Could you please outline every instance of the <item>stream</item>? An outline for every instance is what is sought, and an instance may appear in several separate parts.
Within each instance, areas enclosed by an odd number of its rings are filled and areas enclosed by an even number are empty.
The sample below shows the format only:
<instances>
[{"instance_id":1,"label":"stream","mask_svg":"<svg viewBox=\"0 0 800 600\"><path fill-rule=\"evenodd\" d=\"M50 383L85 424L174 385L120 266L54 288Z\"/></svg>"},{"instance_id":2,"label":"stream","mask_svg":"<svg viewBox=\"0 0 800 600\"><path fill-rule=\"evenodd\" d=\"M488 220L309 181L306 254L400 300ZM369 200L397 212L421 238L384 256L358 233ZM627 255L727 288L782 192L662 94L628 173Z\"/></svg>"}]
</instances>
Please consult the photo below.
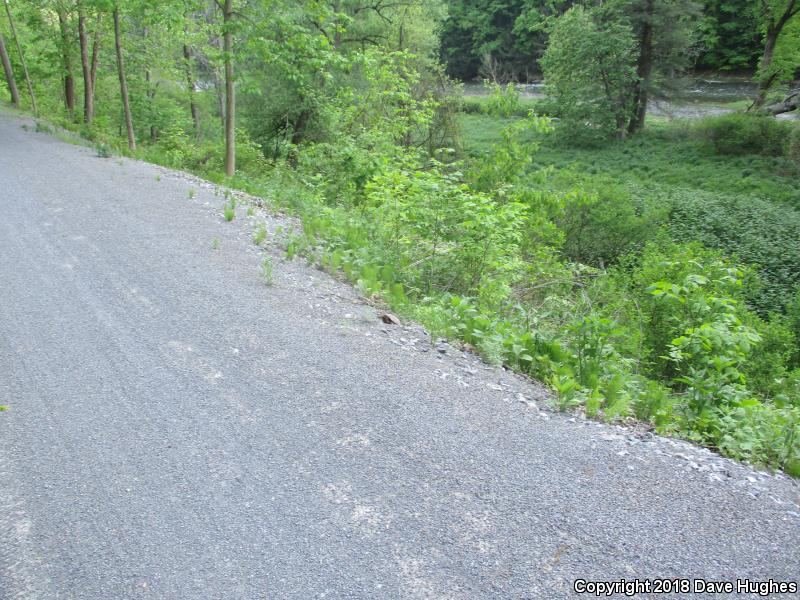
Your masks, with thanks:
<instances>
[{"instance_id":1,"label":"stream","mask_svg":"<svg viewBox=\"0 0 800 600\"><path fill-rule=\"evenodd\" d=\"M751 100L755 94L756 87L751 78L738 76L719 76L703 78L697 77L686 82L683 86L663 95L663 97L651 98L648 107L648 114L656 116L664 116L668 118L694 118L724 114L735 110L729 106L731 103ZM544 97L544 82L540 81L520 85L522 98L536 99ZM482 82L464 82L464 96L486 96L489 92ZM776 117L784 119L799 119L800 115L796 111Z\"/></svg>"}]
</instances>

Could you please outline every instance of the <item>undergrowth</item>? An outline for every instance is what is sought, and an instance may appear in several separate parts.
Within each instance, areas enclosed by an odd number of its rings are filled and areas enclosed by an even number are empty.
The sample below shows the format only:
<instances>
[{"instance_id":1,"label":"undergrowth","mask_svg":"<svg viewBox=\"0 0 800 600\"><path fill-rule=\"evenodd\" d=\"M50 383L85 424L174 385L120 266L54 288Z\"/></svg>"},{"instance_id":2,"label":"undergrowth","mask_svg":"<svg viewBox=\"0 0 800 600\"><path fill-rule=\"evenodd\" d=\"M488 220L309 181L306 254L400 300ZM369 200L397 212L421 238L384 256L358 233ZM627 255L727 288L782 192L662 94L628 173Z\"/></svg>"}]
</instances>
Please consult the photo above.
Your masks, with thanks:
<instances>
[{"instance_id":1,"label":"undergrowth","mask_svg":"<svg viewBox=\"0 0 800 600\"><path fill-rule=\"evenodd\" d=\"M558 409L578 409L598 419L647 421L659 432L691 439L733 457L800 474L800 302L793 267L764 257L795 254L761 244L757 228L747 243L743 234L726 241L720 232L731 218L769 229L779 228L770 211L788 211L798 203L799 183L790 182L792 162L764 156L721 157L703 153L700 141L687 137L682 125L654 127L652 132L598 151L570 149L560 145L552 123L541 117L510 118L464 115L468 157L396 141L410 138L435 116L435 104L408 96L403 79L387 70L374 85L388 87L381 110L366 117L346 93L327 105L330 136L295 150L289 161L268 162L243 133L243 160L235 178L224 180L213 157L222 155L175 132L139 152L147 160L191 171L263 197L302 218L303 228L287 238L286 256L303 255L332 271L344 273L366 296L379 296L398 313L422 322L434 338L447 337L468 343L490 362L504 365L550 384ZM727 209L726 194L762 200ZM261 263L264 282L272 283L272 262ZM235 201L227 194L224 217L233 216ZM516 108L499 106L495 111L512 116ZM793 229L782 229L782 241L789 244Z\"/></svg>"}]
</instances>

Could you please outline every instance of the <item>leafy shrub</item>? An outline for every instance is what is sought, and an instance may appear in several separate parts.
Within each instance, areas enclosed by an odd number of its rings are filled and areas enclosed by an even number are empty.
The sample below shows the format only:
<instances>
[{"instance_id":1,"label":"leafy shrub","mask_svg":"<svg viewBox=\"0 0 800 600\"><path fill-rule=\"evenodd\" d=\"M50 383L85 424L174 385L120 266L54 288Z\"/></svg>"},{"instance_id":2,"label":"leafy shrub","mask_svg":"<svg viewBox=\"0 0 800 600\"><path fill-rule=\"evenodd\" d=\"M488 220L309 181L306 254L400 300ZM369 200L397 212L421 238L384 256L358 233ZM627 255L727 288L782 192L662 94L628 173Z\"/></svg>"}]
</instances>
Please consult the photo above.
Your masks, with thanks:
<instances>
[{"instance_id":1,"label":"leafy shrub","mask_svg":"<svg viewBox=\"0 0 800 600\"><path fill-rule=\"evenodd\" d=\"M800 126L795 125L791 130L788 143L787 156L800 167Z\"/></svg>"},{"instance_id":2,"label":"leafy shrub","mask_svg":"<svg viewBox=\"0 0 800 600\"><path fill-rule=\"evenodd\" d=\"M715 153L725 155L735 155L758 154L773 156L783 156L786 152L786 141L792 129L791 125L768 116L733 113L704 119L698 127L701 137L706 140Z\"/></svg>"},{"instance_id":3,"label":"leafy shrub","mask_svg":"<svg viewBox=\"0 0 800 600\"><path fill-rule=\"evenodd\" d=\"M462 99L460 107L461 112L468 114L478 114L485 112L486 99L476 96L469 96Z\"/></svg>"},{"instance_id":4,"label":"leafy shrub","mask_svg":"<svg viewBox=\"0 0 800 600\"><path fill-rule=\"evenodd\" d=\"M800 476L800 407L789 407L780 409L753 399L747 399L725 408L721 409L715 422L713 439L724 453L735 458L774 465L785 470L796 477Z\"/></svg>"},{"instance_id":5,"label":"leafy shrub","mask_svg":"<svg viewBox=\"0 0 800 600\"><path fill-rule=\"evenodd\" d=\"M759 275L761 285L748 287L748 303L765 316L772 311L781 311L800 284L800 243L800 211L757 198L682 191L673 191L669 202L670 208L669 223L671 236L678 241L699 241L707 246L721 249L730 256L735 256L743 264L752 265Z\"/></svg>"},{"instance_id":6,"label":"leafy shrub","mask_svg":"<svg viewBox=\"0 0 800 600\"><path fill-rule=\"evenodd\" d=\"M498 84L485 81L484 85L488 86L490 90L490 94L485 106L488 114L504 118L508 118L519 113L521 107L520 92L516 85L512 83L506 84L505 88Z\"/></svg>"},{"instance_id":7,"label":"leafy shrub","mask_svg":"<svg viewBox=\"0 0 800 600\"><path fill-rule=\"evenodd\" d=\"M779 399L783 401L800 401L795 385L794 375L790 372L797 362L798 349L798 341L789 318L779 314L772 314L769 321L751 317L747 318L748 322L758 333L761 339L757 352L752 353L743 367L748 383L748 387L761 397Z\"/></svg>"},{"instance_id":8,"label":"leafy shrub","mask_svg":"<svg viewBox=\"0 0 800 600\"><path fill-rule=\"evenodd\" d=\"M667 206L655 206L633 197L629 192L606 178L590 178L569 176L572 181L572 189L563 196L562 210L555 220L564 235L563 253L571 260L598 267L605 267L613 264L623 255L642 247L667 219ZM557 187L565 187L557 181L565 175L563 171L551 178L551 183Z\"/></svg>"},{"instance_id":9,"label":"leafy shrub","mask_svg":"<svg viewBox=\"0 0 800 600\"><path fill-rule=\"evenodd\" d=\"M434 162L428 171L415 171L402 164L374 176L366 185L365 215L376 263L392 265L398 280L414 293L429 294L434 290L448 292L472 294L479 290L485 295L496 292L503 294L509 275L515 268L524 217L524 206L514 202L499 203L486 194L473 191L460 183L457 173L447 173L442 165Z\"/></svg>"},{"instance_id":10,"label":"leafy shrub","mask_svg":"<svg viewBox=\"0 0 800 600\"><path fill-rule=\"evenodd\" d=\"M638 327L642 333L642 359L646 370L651 376L669 383L679 377L682 367L678 356L669 356L675 341L688 331L713 323L718 315L723 321L731 314L736 314L732 307L741 303L743 295L742 273L717 253L698 244L673 244L665 241L647 244L640 256L630 256L631 265L624 261L619 269L628 275L623 276L638 307Z\"/></svg>"},{"instance_id":11,"label":"leafy shrub","mask_svg":"<svg viewBox=\"0 0 800 600\"><path fill-rule=\"evenodd\" d=\"M786 324L794 336L796 343L794 349L794 353L790 358L788 362L790 368L800 368L800 286L786 304Z\"/></svg>"},{"instance_id":12,"label":"leafy shrub","mask_svg":"<svg viewBox=\"0 0 800 600\"><path fill-rule=\"evenodd\" d=\"M544 72L548 102L552 110L557 110L563 122L559 129L560 137L578 145L592 145L614 137L623 137L632 104L632 83L635 79L635 40L630 24L615 19L603 20L592 11L576 5L556 20L550 32L549 43L540 63Z\"/></svg>"},{"instance_id":13,"label":"leafy shrub","mask_svg":"<svg viewBox=\"0 0 800 600\"><path fill-rule=\"evenodd\" d=\"M183 129L178 123L169 125L161 134L157 145L154 151L160 153L160 163L173 167L180 167L185 164L188 158L192 153L193 147L188 137Z\"/></svg>"},{"instance_id":14,"label":"leafy shrub","mask_svg":"<svg viewBox=\"0 0 800 600\"><path fill-rule=\"evenodd\" d=\"M260 175L268 171L269 166L266 160L261 146L251 139L246 130L237 128L236 133L236 156L237 170L253 175Z\"/></svg>"}]
</instances>

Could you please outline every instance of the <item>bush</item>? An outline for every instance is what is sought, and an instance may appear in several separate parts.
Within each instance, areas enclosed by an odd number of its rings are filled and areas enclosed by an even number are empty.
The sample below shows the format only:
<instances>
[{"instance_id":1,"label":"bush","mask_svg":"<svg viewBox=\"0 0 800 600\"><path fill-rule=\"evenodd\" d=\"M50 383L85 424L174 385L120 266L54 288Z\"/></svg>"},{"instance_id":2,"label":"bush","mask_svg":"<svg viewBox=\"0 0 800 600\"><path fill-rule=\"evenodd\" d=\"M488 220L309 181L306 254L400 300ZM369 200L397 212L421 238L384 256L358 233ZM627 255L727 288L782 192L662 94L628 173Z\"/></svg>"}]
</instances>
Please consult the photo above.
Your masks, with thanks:
<instances>
[{"instance_id":1,"label":"bush","mask_svg":"<svg viewBox=\"0 0 800 600\"><path fill-rule=\"evenodd\" d=\"M490 94L486 105L486 109L489 114L499 117L508 118L519 113L521 109L521 99L520 92L516 85L511 83L507 84L504 88L496 83L490 83L487 81L483 84L490 88Z\"/></svg>"},{"instance_id":2,"label":"bush","mask_svg":"<svg viewBox=\"0 0 800 600\"><path fill-rule=\"evenodd\" d=\"M788 143L787 156L790 159L800 167L800 125L795 125L791 130Z\"/></svg>"},{"instance_id":3,"label":"bush","mask_svg":"<svg viewBox=\"0 0 800 600\"><path fill-rule=\"evenodd\" d=\"M610 138L623 136L630 114L633 98L631 93L636 76L635 65L635 38L629 22L612 19L601 19L595 11L576 6L570 9L556 20L550 32L549 44L540 62L546 83L545 89L550 107L558 110L564 123L559 129L560 136L580 145L594 144Z\"/></svg>"},{"instance_id":4,"label":"bush","mask_svg":"<svg viewBox=\"0 0 800 600\"><path fill-rule=\"evenodd\" d=\"M800 237L800 211L757 198L677 190L670 199L670 233L676 241L699 241L707 246L721 249L730 256L735 256L744 264L752 266L758 273L761 280L761 287L751 287L748 292L748 303L759 311L762 316L774 311L781 311L800 283L800 246L797 242Z\"/></svg>"},{"instance_id":5,"label":"bush","mask_svg":"<svg viewBox=\"0 0 800 600\"><path fill-rule=\"evenodd\" d=\"M524 206L513 202L500 203L486 194L472 190L461 184L457 174L448 174L435 162L429 171L418 171L396 168L374 177L366 187L369 208L367 215L373 229L373 240L380 245L381 262L401 266L402 280L410 289L426 294L434 290L464 294L485 293L503 283L505 273L514 270L524 219Z\"/></svg>"},{"instance_id":6,"label":"bush","mask_svg":"<svg viewBox=\"0 0 800 600\"><path fill-rule=\"evenodd\" d=\"M784 156L787 152L786 142L793 129L791 125L768 116L739 113L734 113L705 119L699 126L699 131L702 138L706 140L716 154L731 155L761 154L771 156Z\"/></svg>"},{"instance_id":7,"label":"bush","mask_svg":"<svg viewBox=\"0 0 800 600\"><path fill-rule=\"evenodd\" d=\"M612 265L623 255L642 247L667 219L667 206L657 206L635 198L625 189L617 185L609 178L602 177L594 179L577 177L572 184L573 191L563 195L563 211L556 221L559 227L564 233L563 253L571 260L601 268ZM558 181L564 176L572 180L572 174L562 172L555 175L552 180L556 187L565 187Z\"/></svg>"}]
</instances>

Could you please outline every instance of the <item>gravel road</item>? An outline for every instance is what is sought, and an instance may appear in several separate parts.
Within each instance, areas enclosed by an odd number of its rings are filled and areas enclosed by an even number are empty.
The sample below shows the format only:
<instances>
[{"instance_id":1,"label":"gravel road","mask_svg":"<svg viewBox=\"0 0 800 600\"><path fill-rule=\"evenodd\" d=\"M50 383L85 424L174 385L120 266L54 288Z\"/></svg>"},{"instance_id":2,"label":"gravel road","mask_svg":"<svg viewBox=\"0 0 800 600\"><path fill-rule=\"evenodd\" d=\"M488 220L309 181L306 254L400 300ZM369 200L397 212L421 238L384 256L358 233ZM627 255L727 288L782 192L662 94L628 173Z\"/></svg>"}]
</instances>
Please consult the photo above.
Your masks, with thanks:
<instances>
[{"instance_id":1,"label":"gravel road","mask_svg":"<svg viewBox=\"0 0 800 600\"><path fill-rule=\"evenodd\" d=\"M248 217L242 202L232 223L222 219L223 198L215 186L142 162L98 157L96 152L34 131L31 122L0 111L0 402L10 408L0 415L0 599L42 599L527 598L574 598L573 582L646 578L796 580L800 571L800 493L793 479L756 471L684 443L547 411L543 389L445 344L431 345L419 326L385 325L350 287L299 261L284 261L276 243L260 249L250 241L254 225L263 221L271 233L291 225L288 218L260 212ZM274 285L266 285L259 269L265 254L274 263Z\"/></svg>"}]
</instances>

